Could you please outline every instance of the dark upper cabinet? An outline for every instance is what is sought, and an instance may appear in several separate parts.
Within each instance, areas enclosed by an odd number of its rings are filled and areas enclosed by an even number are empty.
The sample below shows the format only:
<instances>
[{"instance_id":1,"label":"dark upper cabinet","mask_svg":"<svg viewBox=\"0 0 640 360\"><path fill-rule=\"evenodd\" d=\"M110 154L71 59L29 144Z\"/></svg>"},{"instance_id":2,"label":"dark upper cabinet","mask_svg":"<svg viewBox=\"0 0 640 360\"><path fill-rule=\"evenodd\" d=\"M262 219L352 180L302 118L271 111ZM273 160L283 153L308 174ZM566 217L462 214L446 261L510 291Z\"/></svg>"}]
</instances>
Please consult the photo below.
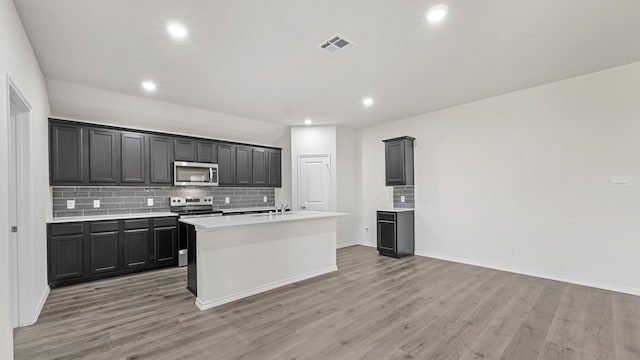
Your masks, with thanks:
<instances>
[{"instance_id":1,"label":"dark upper cabinet","mask_svg":"<svg viewBox=\"0 0 640 360\"><path fill-rule=\"evenodd\" d=\"M219 185L221 186L228 185L226 186L235 185L236 181L236 146L229 144L217 144L218 166L218 175Z\"/></svg>"},{"instance_id":2,"label":"dark upper cabinet","mask_svg":"<svg viewBox=\"0 0 640 360\"><path fill-rule=\"evenodd\" d=\"M110 130L95 128L89 128L88 131L89 162L88 160L89 184L106 184L118 182L118 151L119 153L118 138L119 132L115 130Z\"/></svg>"},{"instance_id":3,"label":"dark upper cabinet","mask_svg":"<svg viewBox=\"0 0 640 360\"><path fill-rule=\"evenodd\" d=\"M396 138L382 141L385 143L385 178L387 186L406 185L414 185L414 165L413 146L414 138L406 136L404 137Z\"/></svg>"},{"instance_id":4,"label":"dark upper cabinet","mask_svg":"<svg viewBox=\"0 0 640 360\"><path fill-rule=\"evenodd\" d=\"M252 148L244 146L236 146L236 185L247 185L247 186L252 184Z\"/></svg>"},{"instance_id":5,"label":"dark upper cabinet","mask_svg":"<svg viewBox=\"0 0 640 360\"><path fill-rule=\"evenodd\" d=\"M50 132L50 149L49 153L50 175L51 184L82 184L84 179L83 167L84 163L83 136L83 128L76 126L72 126L57 124L50 124L49 130Z\"/></svg>"},{"instance_id":6,"label":"dark upper cabinet","mask_svg":"<svg viewBox=\"0 0 640 360\"><path fill-rule=\"evenodd\" d=\"M270 149L267 151L268 159L268 185L275 187L281 187L281 150L275 149Z\"/></svg>"},{"instance_id":7,"label":"dark upper cabinet","mask_svg":"<svg viewBox=\"0 0 640 360\"><path fill-rule=\"evenodd\" d=\"M156 227L153 232L154 240L154 258L155 264L177 264L177 226L170 226L166 227Z\"/></svg>"},{"instance_id":8,"label":"dark upper cabinet","mask_svg":"<svg viewBox=\"0 0 640 360\"><path fill-rule=\"evenodd\" d=\"M218 178L220 186L262 186L281 187L281 149L222 142L212 140L174 136L151 132L51 119L49 129L50 185L173 185L174 161L189 161L218 164Z\"/></svg>"},{"instance_id":9,"label":"dark upper cabinet","mask_svg":"<svg viewBox=\"0 0 640 360\"><path fill-rule=\"evenodd\" d=\"M138 133L126 132L121 132L121 183L145 183L147 171L146 166L146 135Z\"/></svg>"},{"instance_id":10,"label":"dark upper cabinet","mask_svg":"<svg viewBox=\"0 0 640 360\"><path fill-rule=\"evenodd\" d=\"M173 140L168 137L149 135L149 161L150 175L149 182L152 184L163 184L167 185L173 183L172 175L173 171L172 163L173 161Z\"/></svg>"},{"instance_id":11,"label":"dark upper cabinet","mask_svg":"<svg viewBox=\"0 0 640 360\"><path fill-rule=\"evenodd\" d=\"M268 150L264 148L252 148L252 184L255 185L265 186L268 185L268 157L267 159Z\"/></svg>"},{"instance_id":12,"label":"dark upper cabinet","mask_svg":"<svg viewBox=\"0 0 640 360\"><path fill-rule=\"evenodd\" d=\"M175 139L175 154L174 159L177 161L196 161L196 142L191 140L185 139Z\"/></svg>"},{"instance_id":13,"label":"dark upper cabinet","mask_svg":"<svg viewBox=\"0 0 640 360\"><path fill-rule=\"evenodd\" d=\"M212 142L196 142L196 150L197 154L196 159L197 162L206 163L217 163L216 143Z\"/></svg>"}]
</instances>

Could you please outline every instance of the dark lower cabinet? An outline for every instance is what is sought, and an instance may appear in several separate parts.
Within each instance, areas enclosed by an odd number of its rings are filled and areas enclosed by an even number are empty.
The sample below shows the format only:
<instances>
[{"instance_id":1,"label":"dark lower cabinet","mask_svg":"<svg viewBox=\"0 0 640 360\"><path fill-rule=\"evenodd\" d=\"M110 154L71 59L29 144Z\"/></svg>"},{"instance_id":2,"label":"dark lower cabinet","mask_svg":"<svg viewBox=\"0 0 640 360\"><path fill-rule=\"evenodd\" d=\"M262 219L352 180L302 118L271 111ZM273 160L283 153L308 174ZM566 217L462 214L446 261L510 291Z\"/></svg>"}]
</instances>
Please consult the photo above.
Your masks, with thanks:
<instances>
[{"instance_id":1,"label":"dark lower cabinet","mask_svg":"<svg viewBox=\"0 0 640 360\"><path fill-rule=\"evenodd\" d=\"M48 244L49 252L49 278L50 282L80 278L84 276L84 234L76 234L74 235L63 235L50 237Z\"/></svg>"},{"instance_id":2,"label":"dark lower cabinet","mask_svg":"<svg viewBox=\"0 0 640 360\"><path fill-rule=\"evenodd\" d=\"M151 218L72 223L48 224L48 276L50 287L56 287L89 281L168 266L177 266L177 217L168 217L164 218Z\"/></svg>"},{"instance_id":3,"label":"dark lower cabinet","mask_svg":"<svg viewBox=\"0 0 640 360\"><path fill-rule=\"evenodd\" d=\"M414 211L377 211L377 249L380 255L394 257L398 258L414 254Z\"/></svg>"},{"instance_id":4,"label":"dark lower cabinet","mask_svg":"<svg viewBox=\"0 0 640 360\"><path fill-rule=\"evenodd\" d=\"M123 253L124 267L127 269L145 267L150 264L149 247L149 228L144 229L125 230L123 234Z\"/></svg>"},{"instance_id":5,"label":"dark lower cabinet","mask_svg":"<svg viewBox=\"0 0 640 360\"><path fill-rule=\"evenodd\" d=\"M91 274L100 274L114 272L118 271L120 269L119 260L119 234L117 230L115 231L100 233L91 233L89 236L89 250L90 254L89 258L90 270Z\"/></svg>"},{"instance_id":6,"label":"dark lower cabinet","mask_svg":"<svg viewBox=\"0 0 640 360\"><path fill-rule=\"evenodd\" d=\"M155 264L177 264L177 227L175 226L154 228L154 245L155 257L154 255Z\"/></svg>"}]
</instances>

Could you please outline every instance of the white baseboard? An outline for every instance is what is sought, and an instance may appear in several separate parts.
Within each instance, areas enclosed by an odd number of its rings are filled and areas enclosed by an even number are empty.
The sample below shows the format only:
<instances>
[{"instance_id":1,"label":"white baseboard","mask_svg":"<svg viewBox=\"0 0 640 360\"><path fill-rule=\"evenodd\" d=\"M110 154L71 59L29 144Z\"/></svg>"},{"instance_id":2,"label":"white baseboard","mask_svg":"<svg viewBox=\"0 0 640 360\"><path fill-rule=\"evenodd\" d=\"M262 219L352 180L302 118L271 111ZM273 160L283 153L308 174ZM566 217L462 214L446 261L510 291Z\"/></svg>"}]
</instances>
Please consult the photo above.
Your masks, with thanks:
<instances>
[{"instance_id":1,"label":"white baseboard","mask_svg":"<svg viewBox=\"0 0 640 360\"><path fill-rule=\"evenodd\" d=\"M417 252L414 255L424 257L433 258L441 260L459 263L486 268L513 273L563 282L584 286L628 294L640 296L640 289L627 288L623 286L605 284L573 278L561 275L544 273L527 269L515 268L494 265L467 259L447 256L438 254Z\"/></svg>"},{"instance_id":2,"label":"white baseboard","mask_svg":"<svg viewBox=\"0 0 640 360\"><path fill-rule=\"evenodd\" d=\"M477 261L468 259L441 255L439 254L424 252L416 252L415 255L418 256L432 258L486 268L513 273L563 282L584 286L617 292L633 295L640 296L640 289L629 288L623 286L606 284L568 277L563 275L553 274L535 271L528 269L506 267ZM357 243L360 245L375 248L377 244L363 243Z\"/></svg>"},{"instance_id":3,"label":"white baseboard","mask_svg":"<svg viewBox=\"0 0 640 360\"><path fill-rule=\"evenodd\" d=\"M30 320L26 323L21 324L21 326L27 326L32 325L36 323L41 313L50 293L50 287L46 286L45 290L44 290L35 310L32 319L27 319Z\"/></svg>"},{"instance_id":4,"label":"white baseboard","mask_svg":"<svg viewBox=\"0 0 640 360\"><path fill-rule=\"evenodd\" d=\"M357 245L359 244L355 241L352 242L337 244L336 249L344 248L347 247Z\"/></svg>"},{"instance_id":5,"label":"white baseboard","mask_svg":"<svg viewBox=\"0 0 640 360\"><path fill-rule=\"evenodd\" d=\"M315 277L332 272L337 271L338 270L337 266L332 266L327 268L308 273L267 284L261 286L237 293L220 298L208 301L202 301L198 298L196 298L196 306L201 310L206 310L231 302L280 287Z\"/></svg>"}]
</instances>

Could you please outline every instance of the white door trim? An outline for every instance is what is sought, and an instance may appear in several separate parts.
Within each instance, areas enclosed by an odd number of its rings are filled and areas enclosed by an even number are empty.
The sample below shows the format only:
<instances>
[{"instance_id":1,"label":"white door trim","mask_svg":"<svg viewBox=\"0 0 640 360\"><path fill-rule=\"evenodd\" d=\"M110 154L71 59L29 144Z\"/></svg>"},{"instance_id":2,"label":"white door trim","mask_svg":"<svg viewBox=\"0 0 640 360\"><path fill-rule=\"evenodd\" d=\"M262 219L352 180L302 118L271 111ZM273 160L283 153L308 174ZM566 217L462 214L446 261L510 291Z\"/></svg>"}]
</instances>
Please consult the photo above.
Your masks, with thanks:
<instances>
[{"instance_id":1,"label":"white door trim","mask_svg":"<svg viewBox=\"0 0 640 360\"><path fill-rule=\"evenodd\" d=\"M301 203L302 199L301 192L301 169L302 159L308 158L321 157L326 157L328 161L329 167L329 188L328 207L330 210L332 205L331 198L332 194L334 190L332 180L332 170L331 155L326 153L322 153L318 154L308 154L298 155L297 158L297 205L296 203L297 209L295 210L301 210Z\"/></svg>"},{"instance_id":2,"label":"white door trim","mask_svg":"<svg viewBox=\"0 0 640 360\"><path fill-rule=\"evenodd\" d=\"M29 270L31 242L31 224L30 207L31 201L30 190L30 147L29 138L31 122L31 113L32 107L11 77L7 73L7 113L8 117L7 132L9 136L17 135L10 140L9 161L11 168L10 173L16 173L15 181L10 180L9 191L16 193L16 200L15 209L9 204L9 212L15 212L17 218L15 225L19 226L15 242L11 235L11 228L7 229L11 240L9 245L11 282L11 307L12 325L15 327L27 325L33 322L33 314L28 313L29 306L20 306L20 304L26 305L29 295L26 287L19 285L28 283L27 276ZM17 109L17 113L12 114L12 110ZM12 160L15 155L15 166Z\"/></svg>"}]
</instances>

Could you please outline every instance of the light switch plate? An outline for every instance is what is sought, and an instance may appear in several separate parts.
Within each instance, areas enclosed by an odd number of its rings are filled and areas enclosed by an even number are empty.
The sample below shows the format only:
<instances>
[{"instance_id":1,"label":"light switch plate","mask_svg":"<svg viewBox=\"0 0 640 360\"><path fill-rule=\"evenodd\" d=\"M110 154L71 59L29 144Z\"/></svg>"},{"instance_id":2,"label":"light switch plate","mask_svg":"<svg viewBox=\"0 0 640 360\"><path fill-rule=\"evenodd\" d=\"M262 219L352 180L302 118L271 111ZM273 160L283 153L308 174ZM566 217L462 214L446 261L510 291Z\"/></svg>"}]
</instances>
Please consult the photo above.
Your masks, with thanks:
<instances>
[{"instance_id":1,"label":"light switch plate","mask_svg":"<svg viewBox=\"0 0 640 360\"><path fill-rule=\"evenodd\" d=\"M632 177L630 176L610 176L610 185L613 186L630 186L632 183Z\"/></svg>"},{"instance_id":2,"label":"light switch plate","mask_svg":"<svg viewBox=\"0 0 640 360\"><path fill-rule=\"evenodd\" d=\"M67 209L75 209L75 200L67 200Z\"/></svg>"},{"instance_id":3,"label":"light switch plate","mask_svg":"<svg viewBox=\"0 0 640 360\"><path fill-rule=\"evenodd\" d=\"M266 202L268 201L267 196L263 196L263 202L267 203Z\"/></svg>"},{"instance_id":4,"label":"light switch plate","mask_svg":"<svg viewBox=\"0 0 640 360\"><path fill-rule=\"evenodd\" d=\"M403 203L405 203L406 198L404 197L406 196L401 196L400 198L400 202Z\"/></svg>"},{"instance_id":5,"label":"light switch plate","mask_svg":"<svg viewBox=\"0 0 640 360\"><path fill-rule=\"evenodd\" d=\"M152 206L154 205L154 201L153 198L148 198L147 200L147 204L148 206Z\"/></svg>"},{"instance_id":6,"label":"light switch plate","mask_svg":"<svg viewBox=\"0 0 640 360\"><path fill-rule=\"evenodd\" d=\"M229 204L230 202L230 198L229 197L225 197L225 204Z\"/></svg>"},{"instance_id":7,"label":"light switch plate","mask_svg":"<svg viewBox=\"0 0 640 360\"><path fill-rule=\"evenodd\" d=\"M100 208L100 201L101 200L97 199L93 201L93 207L96 208Z\"/></svg>"}]
</instances>

